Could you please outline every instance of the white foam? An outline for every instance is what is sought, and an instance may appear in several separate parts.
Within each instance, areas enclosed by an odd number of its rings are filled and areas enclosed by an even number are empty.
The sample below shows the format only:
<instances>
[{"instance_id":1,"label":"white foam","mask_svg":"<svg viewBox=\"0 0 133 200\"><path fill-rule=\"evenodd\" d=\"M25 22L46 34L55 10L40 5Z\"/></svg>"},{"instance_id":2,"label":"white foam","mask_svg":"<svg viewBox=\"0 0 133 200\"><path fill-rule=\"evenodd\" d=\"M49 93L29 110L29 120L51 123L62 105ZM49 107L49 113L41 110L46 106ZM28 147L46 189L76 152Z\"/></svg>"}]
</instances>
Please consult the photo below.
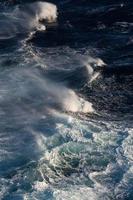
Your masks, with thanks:
<instances>
[{"instance_id":1,"label":"white foam","mask_svg":"<svg viewBox=\"0 0 133 200\"><path fill-rule=\"evenodd\" d=\"M64 96L63 95L62 102L62 108L67 111L76 112L90 113L94 112L94 110L92 105L93 104L89 102L84 100L84 99L78 97L74 91L69 89L65 91L68 93L66 93L66 97Z\"/></svg>"},{"instance_id":2,"label":"white foam","mask_svg":"<svg viewBox=\"0 0 133 200\"><path fill-rule=\"evenodd\" d=\"M83 61L83 64L86 68L88 73L89 83L93 82L95 80L99 77L100 73L99 71L95 71L96 68L99 67L101 68L106 66L106 65L103 60L99 58L95 58L89 57L88 59Z\"/></svg>"},{"instance_id":3,"label":"white foam","mask_svg":"<svg viewBox=\"0 0 133 200\"><path fill-rule=\"evenodd\" d=\"M46 103L50 104L52 102L60 108L61 110L69 112L75 112L73 113L79 112L86 113L90 113L94 112L93 106L92 103L89 102L81 98L71 89L69 89L64 86L53 82L53 83L46 80L44 82L46 81L45 86L45 91L43 92L47 92L48 97L47 100L48 102Z\"/></svg>"},{"instance_id":4,"label":"white foam","mask_svg":"<svg viewBox=\"0 0 133 200\"><path fill-rule=\"evenodd\" d=\"M40 23L41 20L44 20L48 22L49 23L55 22L57 18L57 9L56 5L52 4L53 3L41 2L36 2L34 3L26 4L23 8L19 7L15 10L14 15L21 20L27 25L27 22L30 28L36 28L38 30L45 30L46 28L44 24Z\"/></svg>"},{"instance_id":5,"label":"white foam","mask_svg":"<svg viewBox=\"0 0 133 200\"><path fill-rule=\"evenodd\" d=\"M32 31L32 32L37 30L41 31L45 31L46 30L45 21L48 23L51 23L56 21L57 17L57 8L55 4L44 2L36 2L32 3L28 3L23 5L18 5L12 10L6 13L1 14L0 18L0 27L1 25L0 34L0 39L9 39L16 36L19 33L23 33ZM41 19L43 21L44 19L44 24L42 21L41 23Z\"/></svg>"},{"instance_id":6,"label":"white foam","mask_svg":"<svg viewBox=\"0 0 133 200\"><path fill-rule=\"evenodd\" d=\"M106 189L102 188L96 188L98 189L86 187L81 186L77 187L75 186L71 186L68 191L67 189L65 190L54 190L53 195L54 196L56 200L62 200L60 199L71 200L69 199L76 200L98 200L109 199L108 194L107 196L108 191Z\"/></svg>"},{"instance_id":7,"label":"white foam","mask_svg":"<svg viewBox=\"0 0 133 200\"><path fill-rule=\"evenodd\" d=\"M19 80L24 81L23 85L18 85L15 85L16 90L16 95L25 96L29 91L30 93L30 87L31 83L30 82L38 88L38 91L41 91L44 97L41 101L44 102L44 109L48 111L49 107L51 109L55 109L67 112L75 112L73 113L79 112L86 113L90 113L94 112L93 106L92 103L91 103L80 97L76 93L76 92L71 89L68 88L61 84L52 81L45 78L46 77L41 77L41 75L36 70L24 69L20 70L19 68L19 74L17 70L15 70L15 72L9 72L9 76L12 76L12 73L14 73L13 78L14 76L14 78L10 80L10 85L14 85L14 81ZM5 99L6 98L10 99L9 90L8 88ZM13 88L11 88L10 92L12 98L13 93L11 92ZM21 93L20 90L16 87L20 88L20 86L21 86Z\"/></svg>"},{"instance_id":8,"label":"white foam","mask_svg":"<svg viewBox=\"0 0 133 200\"><path fill-rule=\"evenodd\" d=\"M37 7L38 11L37 9L37 16L36 14L37 20L44 20L44 19L48 21L48 22L52 22L56 21L57 17L57 9L56 5L52 4L53 3L41 2L36 2L35 4L34 2L34 6L33 4L35 11Z\"/></svg>"},{"instance_id":9,"label":"white foam","mask_svg":"<svg viewBox=\"0 0 133 200\"><path fill-rule=\"evenodd\" d=\"M128 129L128 134L129 134L127 138L123 141L122 147L124 151L124 155L127 157L129 162L133 162L133 141L132 143L133 139L133 129L131 128L132 129Z\"/></svg>"},{"instance_id":10,"label":"white foam","mask_svg":"<svg viewBox=\"0 0 133 200\"><path fill-rule=\"evenodd\" d=\"M77 112L90 113L94 112L93 106L92 103L89 102L79 97L73 90L66 87L60 84L56 83L53 82L43 78L44 79L40 78L34 74L33 73L31 74L30 72L30 76L32 76L32 78L36 79L39 85L43 86L44 93L46 93L47 98L45 98L45 103L48 103L45 105L48 105L52 103L52 102L60 108L61 110L69 112L69 111L72 112L76 113Z\"/></svg>"},{"instance_id":11,"label":"white foam","mask_svg":"<svg viewBox=\"0 0 133 200\"><path fill-rule=\"evenodd\" d=\"M34 189L38 191L43 191L48 188L48 184L43 181L43 182L36 181L34 184Z\"/></svg>"}]
</instances>

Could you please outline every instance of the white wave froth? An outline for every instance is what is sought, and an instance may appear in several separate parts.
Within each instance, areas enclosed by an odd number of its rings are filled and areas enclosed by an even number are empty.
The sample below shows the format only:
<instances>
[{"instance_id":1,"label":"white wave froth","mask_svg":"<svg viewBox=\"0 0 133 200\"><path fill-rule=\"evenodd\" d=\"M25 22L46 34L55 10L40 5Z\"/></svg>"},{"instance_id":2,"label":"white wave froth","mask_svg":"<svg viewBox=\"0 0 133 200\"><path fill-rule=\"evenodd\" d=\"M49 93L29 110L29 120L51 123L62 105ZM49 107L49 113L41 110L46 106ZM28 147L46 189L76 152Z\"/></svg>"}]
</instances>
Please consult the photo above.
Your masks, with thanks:
<instances>
[{"instance_id":1,"label":"white wave froth","mask_svg":"<svg viewBox=\"0 0 133 200\"><path fill-rule=\"evenodd\" d=\"M66 89L66 94L64 94L61 98L62 104L62 108L67 111L76 112L90 113L94 112L94 110L92 105L93 104L89 102L84 100L84 99L78 97L76 93L73 90L69 89L67 91Z\"/></svg>"},{"instance_id":2,"label":"white wave froth","mask_svg":"<svg viewBox=\"0 0 133 200\"><path fill-rule=\"evenodd\" d=\"M45 25L40 23L41 20L44 20L48 22L49 23L56 21L57 17L57 9L56 5L52 4L53 3L41 2L34 2L36 3L26 4L22 7L18 6L14 11L14 16L21 20L23 20L24 24L28 22L28 26L32 28L33 27L37 28L38 29L45 27Z\"/></svg>"},{"instance_id":3,"label":"white wave froth","mask_svg":"<svg viewBox=\"0 0 133 200\"><path fill-rule=\"evenodd\" d=\"M104 68L106 65L103 60L102 60L99 58L95 58L89 57L88 59L83 62L83 63L86 68L88 73L89 83L93 82L95 80L99 77L100 73L100 70L96 71L94 70L98 68L101 69L99 68Z\"/></svg>"},{"instance_id":4,"label":"white wave froth","mask_svg":"<svg viewBox=\"0 0 133 200\"><path fill-rule=\"evenodd\" d=\"M14 96L12 92L14 86L16 89L16 93L14 94L18 97L19 96L26 96L30 93L32 89L30 85L31 85L35 86L38 91L39 92L43 94L43 97L40 97L42 102L44 102L44 109L48 111L50 110L57 109L67 112L76 112L91 113L95 110L93 108L92 103L91 103L78 96L75 91L66 87L63 85L52 81L43 77L35 70L30 70L26 69L20 70L19 68L19 74L17 70L14 72L14 76L12 76L12 72L11 71L11 75L9 71L9 76L13 77L10 81L10 85L13 85L10 90L10 93L9 90L9 85L4 85L4 94L0 94L2 95L2 99L0 100L4 100L5 98L10 99L15 98L12 96ZM22 81L23 84L20 85L15 83L17 80ZM16 87L20 88L21 86L21 93L20 90Z\"/></svg>"},{"instance_id":5,"label":"white wave froth","mask_svg":"<svg viewBox=\"0 0 133 200\"><path fill-rule=\"evenodd\" d=\"M27 32L39 30L42 31L46 30L45 22L50 23L55 22L57 18L57 8L55 4L44 2L36 2L32 3L21 5L16 6L14 9L5 13L1 13L0 26L1 26L0 33L0 39L8 39L14 37L18 34L21 34Z\"/></svg>"}]
</instances>

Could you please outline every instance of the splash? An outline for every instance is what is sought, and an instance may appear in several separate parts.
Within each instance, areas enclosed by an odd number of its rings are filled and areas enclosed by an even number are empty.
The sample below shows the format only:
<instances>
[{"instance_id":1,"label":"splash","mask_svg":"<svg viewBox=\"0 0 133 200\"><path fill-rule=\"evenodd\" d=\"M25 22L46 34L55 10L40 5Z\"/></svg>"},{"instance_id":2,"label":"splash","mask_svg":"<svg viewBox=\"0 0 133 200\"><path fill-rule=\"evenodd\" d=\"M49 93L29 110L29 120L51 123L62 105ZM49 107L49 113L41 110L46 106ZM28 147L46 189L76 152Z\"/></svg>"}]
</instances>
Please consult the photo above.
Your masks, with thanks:
<instances>
[{"instance_id":1,"label":"splash","mask_svg":"<svg viewBox=\"0 0 133 200\"><path fill-rule=\"evenodd\" d=\"M8 11L7 13L1 14L0 19L0 24L1 28L0 33L0 39L8 39L14 37L18 34L23 34L29 32L38 30L41 31L45 31L46 29L45 23L51 23L56 21L57 17L57 8L55 4L44 2L34 2L36 3L32 3L21 5L16 6L13 10Z\"/></svg>"},{"instance_id":2,"label":"splash","mask_svg":"<svg viewBox=\"0 0 133 200\"><path fill-rule=\"evenodd\" d=\"M20 97L20 98L24 98L26 97L31 98L31 101L35 101L30 96L33 92L34 95L34 88L33 90L34 86L38 92L38 96L36 96L36 101L41 102L43 103L41 103L43 107L44 111L53 110L53 109L58 110L60 110L66 112L74 112L92 113L94 110L92 105L93 104L80 97L76 93L76 92L71 89L68 88L62 84L55 82L54 82L50 79L48 79L40 74L39 70L35 69L19 69L19 74L17 69L14 70L16 71L9 71L8 76L11 77L9 82L5 84L3 84L6 89L6 93L2 94L2 100L7 100L14 99ZM15 95L13 91L14 90L16 91ZM17 88L22 88L20 92L20 89ZM16 85L15 81L17 81Z\"/></svg>"},{"instance_id":3,"label":"splash","mask_svg":"<svg viewBox=\"0 0 133 200\"><path fill-rule=\"evenodd\" d=\"M27 25L28 22L28 28L35 28L40 30L44 30L46 29L45 25L46 24L42 22L46 22L51 23L56 21L57 17L57 9L56 5L52 4L53 3L41 2L34 2L36 3L24 4L26 5L16 7L16 9L14 11L14 16L19 19L19 20L24 22L24 25Z\"/></svg>"},{"instance_id":4,"label":"splash","mask_svg":"<svg viewBox=\"0 0 133 200\"><path fill-rule=\"evenodd\" d=\"M65 86L58 83L52 82L52 81L45 78L41 79L40 77L38 80L38 75L37 77L34 73L33 76L36 76L36 80L40 82L43 87L44 91L43 91L46 97L45 100L45 104L51 107L58 108L66 112L75 112L73 113L79 112L86 113L90 113L94 112L94 111L92 103L89 102L78 96L73 90L66 87Z\"/></svg>"},{"instance_id":5,"label":"splash","mask_svg":"<svg viewBox=\"0 0 133 200\"><path fill-rule=\"evenodd\" d=\"M83 63L87 70L89 80L89 84L90 83L97 79L101 73L100 72L106 65L103 60L99 58L95 58L89 57L88 59L83 62Z\"/></svg>"},{"instance_id":6,"label":"splash","mask_svg":"<svg viewBox=\"0 0 133 200\"><path fill-rule=\"evenodd\" d=\"M61 102L61 106L63 110L67 111L76 112L89 113L93 113L94 111L92 104L92 103L89 102L79 97L78 96L74 91L70 89L64 88L65 90L65 94L64 92L60 95L59 93L59 102Z\"/></svg>"}]
</instances>

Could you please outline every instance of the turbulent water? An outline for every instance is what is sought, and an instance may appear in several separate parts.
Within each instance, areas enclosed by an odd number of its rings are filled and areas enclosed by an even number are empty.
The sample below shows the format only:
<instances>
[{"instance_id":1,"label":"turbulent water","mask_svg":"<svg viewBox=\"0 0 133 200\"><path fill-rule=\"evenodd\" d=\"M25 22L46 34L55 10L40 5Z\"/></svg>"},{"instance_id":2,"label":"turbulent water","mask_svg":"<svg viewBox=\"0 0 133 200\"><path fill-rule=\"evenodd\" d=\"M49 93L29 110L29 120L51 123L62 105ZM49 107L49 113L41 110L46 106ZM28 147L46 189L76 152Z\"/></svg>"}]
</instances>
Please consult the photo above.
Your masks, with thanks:
<instances>
[{"instance_id":1,"label":"turbulent water","mask_svg":"<svg viewBox=\"0 0 133 200\"><path fill-rule=\"evenodd\" d=\"M0 3L0 200L7 200L119 200L133 200L133 4L132 0L113 0L109 1L99 0L52 0L48 3L44 2L33 1L1 0Z\"/></svg>"}]
</instances>

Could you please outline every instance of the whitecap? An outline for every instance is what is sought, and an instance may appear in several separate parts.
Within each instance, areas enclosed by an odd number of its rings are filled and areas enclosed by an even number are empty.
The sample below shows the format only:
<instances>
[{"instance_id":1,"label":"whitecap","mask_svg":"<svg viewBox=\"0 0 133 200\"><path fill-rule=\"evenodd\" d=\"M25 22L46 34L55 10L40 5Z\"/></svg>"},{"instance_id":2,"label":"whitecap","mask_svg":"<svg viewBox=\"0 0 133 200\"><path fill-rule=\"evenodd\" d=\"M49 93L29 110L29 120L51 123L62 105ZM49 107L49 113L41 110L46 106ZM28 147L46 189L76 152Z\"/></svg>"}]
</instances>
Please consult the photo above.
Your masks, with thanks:
<instances>
[{"instance_id":1,"label":"whitecap","mask_svg":"<svg viewBox=\"0 0 133 200\"><path fill-rule=\"evenodd\" d=\"M18 5L13 9L12 10L2 14L1 12L1 14L0 27L1 25L0 34L0 38L1 40L5 39L9 39L16 36L17 34L21 34L28 33L31 31L37 31L37 30L41 31L45 31L46 29L45 22L50 23L55 22L57 18L57 8L55 4L44 2L35 2L33 3L29 3L22 5Z\"/></svg>"}]
</instances>

